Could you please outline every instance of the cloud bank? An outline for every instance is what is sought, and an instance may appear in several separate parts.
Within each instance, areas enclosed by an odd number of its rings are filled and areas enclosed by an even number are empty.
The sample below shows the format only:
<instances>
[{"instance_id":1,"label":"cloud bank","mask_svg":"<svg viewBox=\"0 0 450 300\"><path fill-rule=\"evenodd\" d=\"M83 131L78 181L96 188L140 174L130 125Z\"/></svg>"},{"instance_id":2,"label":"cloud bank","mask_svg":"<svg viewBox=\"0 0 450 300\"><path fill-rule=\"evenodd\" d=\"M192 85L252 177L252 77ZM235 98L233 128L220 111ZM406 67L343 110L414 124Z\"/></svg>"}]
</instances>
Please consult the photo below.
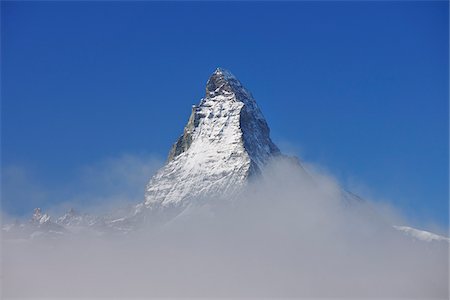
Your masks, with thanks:
<instances>
[{"instance_id":1,"label":"cloud bank","mask_svg":"<svg viewBox=\"0 0 450 300\"><path fill-rule=\"evenodd\" d=\"M44 239L31 241L19 240L2 241L3 297L61 298L106 297L123 298L144 297L259 297L396 298L448 298L448 244L440 242L427 243L415 240L393 229L392 224L405 224L406 220L392 209L369 201L342 201L342 191L334 178L316 171L310 165L308 175L288 161L276 161L266 168L259 179L251 182L243 194L233 199L213 198L200 201L174 220L157 228L144 228L133 234L103 237L72 236L56 240ZM128 169L114 168L114 164L106 164L113 179L116 173L128 173Z\"/></svg>"}]
</instances>

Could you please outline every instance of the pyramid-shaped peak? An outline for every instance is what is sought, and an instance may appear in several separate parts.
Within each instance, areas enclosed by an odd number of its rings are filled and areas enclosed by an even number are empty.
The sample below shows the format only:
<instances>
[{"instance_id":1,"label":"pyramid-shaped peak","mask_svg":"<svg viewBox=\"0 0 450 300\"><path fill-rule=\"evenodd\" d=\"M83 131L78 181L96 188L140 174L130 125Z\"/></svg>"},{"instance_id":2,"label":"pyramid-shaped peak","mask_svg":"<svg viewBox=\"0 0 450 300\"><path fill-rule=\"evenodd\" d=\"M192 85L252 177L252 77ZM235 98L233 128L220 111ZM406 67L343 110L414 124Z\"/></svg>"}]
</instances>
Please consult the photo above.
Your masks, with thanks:
<instances>
[{"instance_id":1,"label":"pyramid-shaped peak","mask_svg":"<svg viewBox=\"0 0 450 300\"><path fill-rule=\"evenodd\" d=\"M268 125L250 92L228 71L218 67L210 77L206 86L206 97L202 98L199 104L192 107L191 114L182 134L171 148L166 165L154 175L147 186L144 207L169 207L188 205L192 199L196 199L233 193L241 189L246 183L249 178L259 173L272 157L281 156L280 151L270 138L270 131Z\"/></svg>"}]
</instances>

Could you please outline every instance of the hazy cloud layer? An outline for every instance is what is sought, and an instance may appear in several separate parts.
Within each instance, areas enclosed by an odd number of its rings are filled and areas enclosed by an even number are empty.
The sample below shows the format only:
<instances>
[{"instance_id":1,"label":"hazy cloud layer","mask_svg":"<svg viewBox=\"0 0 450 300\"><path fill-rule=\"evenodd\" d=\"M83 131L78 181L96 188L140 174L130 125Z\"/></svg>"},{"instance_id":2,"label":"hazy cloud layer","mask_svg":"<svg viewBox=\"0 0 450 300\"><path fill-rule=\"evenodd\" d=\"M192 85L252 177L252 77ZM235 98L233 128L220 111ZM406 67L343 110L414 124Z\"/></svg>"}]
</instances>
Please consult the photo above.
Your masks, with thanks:
<instances>
[{"instance_id":1,"label":"hazy cloud layer","mask_svg":"<svg viewBox=\"0 0 450 300\"><path fill-rule=\"evenodd\" d=\"M406 220L388 206L365 202L341 202L341 191L335 179L308 166L311 177L290 163L279 161L268 167L260 180L251 183L245 193L239 198L224 202L224 199L208 199L210 204L192 208L173 221L157 229L143 229L133 235L102 238L72 237L59 240L3 241L2 265L3 277L3 297L166 297L357 297L389 297L448 298L448 244L435 242L427 243L413 240L392 229L392 224L405 224ZM111 177L98 175L96 169L86 171L87 178L99 177L117 193L133 186L139 180L129 176L130 182L117 186L115 182L116 174L134 172L135 168L129 168L106 162L104 168Z\"/></svg>"},{"instance_id":2,"label":"hazy cloud layer","mask_svg":"<svg viewBox=\"0 0 450 300\"><path fill-rule=\"evenodd\" d=\"M152 175L163 163L163 159L157 156L148 154L135 155L125 154L114 157L110 157L89 165L81 166L72 177L61 183L56 184L43 180L37 170L18 165L2 166L2 204L4 213L9 211L11 215L17 215L11 212L26 209L25 217L30 217L35 207L40 207L52 215L61 214L71 208L86 212L102 212L109 207L113 209L120 205L125 205L143 201L144 197L145 186Z\"/></svg>"}]
</instances>

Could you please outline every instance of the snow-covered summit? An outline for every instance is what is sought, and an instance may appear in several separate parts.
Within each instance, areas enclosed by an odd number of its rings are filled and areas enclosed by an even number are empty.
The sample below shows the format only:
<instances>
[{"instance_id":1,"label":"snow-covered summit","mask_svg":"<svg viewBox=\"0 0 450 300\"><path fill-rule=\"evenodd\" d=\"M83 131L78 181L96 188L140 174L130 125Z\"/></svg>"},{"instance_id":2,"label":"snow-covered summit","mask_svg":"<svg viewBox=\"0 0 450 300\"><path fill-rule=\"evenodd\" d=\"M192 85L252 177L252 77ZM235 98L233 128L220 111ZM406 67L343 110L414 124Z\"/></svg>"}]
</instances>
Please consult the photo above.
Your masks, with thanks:
<instances>
[{"instance_id":1,"label":"snow-covered summit","mask_svg":"<svg viewBox=\"0 0 450 300\"><path fill-rule=\"evenodd\" d=\"M199 104L193 106L191 114L183 133L178 139L170 151L167 164L153 176L146 188L145 201L138 209L160 207L185 206L190 204L191 200L214 195L231 195L242 188L249 177L260 172L271 157L279 155L280 151L270 138L270 130L256 102L251 94L233 74L221 68L217 68L206 83L206 94Z\"/></svg>"},{"instance_id":2,"label":"snow-covered summit","mask_svg":"<svg viewBox=\"0 0 450 300\"><path fill-rule=\"evenodd\" d=\"M450 238L444 237L428 231L416 229L411 227L405 226L393 226L395 229L402 232L408 236L417 240L428 242L436 241L441 242L439 241L450 242Z\"/></svg>"}]
</instances>

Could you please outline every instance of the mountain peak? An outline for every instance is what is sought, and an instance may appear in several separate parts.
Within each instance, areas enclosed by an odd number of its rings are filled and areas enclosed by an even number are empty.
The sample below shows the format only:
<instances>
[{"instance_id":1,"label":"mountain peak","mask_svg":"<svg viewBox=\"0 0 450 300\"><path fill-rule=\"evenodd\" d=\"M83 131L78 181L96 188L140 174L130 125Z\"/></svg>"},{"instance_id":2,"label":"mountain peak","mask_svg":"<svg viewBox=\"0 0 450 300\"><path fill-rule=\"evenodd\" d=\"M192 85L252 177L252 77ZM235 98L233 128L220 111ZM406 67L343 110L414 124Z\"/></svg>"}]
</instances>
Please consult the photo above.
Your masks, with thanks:
<instances>
[{"instance_id":1,"label":"mountain peak","mask_svg":"<svg viewBox=\"0 0 450 300\"><path fill-rule=\"evenodd\" d=\"M218 67L206 82L206 94L199 104L192 107L191 115L183 132L170 151L167 163L150 181L147 187L145 206L153 206L158 204L163 206L174 205L188 205L187 199L197 199L212 193L229 194L240 189L246 182L249 177L259 172L272 156L279 155L280 151L270 139L268 126L252 95L231 72Z\"/></svg>"},{"instance_id":2,"label":"mountain peak","mask_svg":"<svg viewBox=\"0 0 450 300\"><path fill-rule=\"evenodd\" d=\"M219 67L217 67L213 74L215 75L222 76L226 78L235 78L235 76L229 71L223 68Z\"/></svg>"},{"instance_id":3,"label":"mountain peak","mask_svg":"<svg viewBox=\"0 0 450 300\"><path fill-rule=\"evenodd\" d=\"M206 87L206 97L214 97L220 95L227 95L234 94L238 93L249 94L247 90L246 90L235 76L229 71L222 68L218 67L210 77L207 82Z\"/></svg>"}]
</instances>

